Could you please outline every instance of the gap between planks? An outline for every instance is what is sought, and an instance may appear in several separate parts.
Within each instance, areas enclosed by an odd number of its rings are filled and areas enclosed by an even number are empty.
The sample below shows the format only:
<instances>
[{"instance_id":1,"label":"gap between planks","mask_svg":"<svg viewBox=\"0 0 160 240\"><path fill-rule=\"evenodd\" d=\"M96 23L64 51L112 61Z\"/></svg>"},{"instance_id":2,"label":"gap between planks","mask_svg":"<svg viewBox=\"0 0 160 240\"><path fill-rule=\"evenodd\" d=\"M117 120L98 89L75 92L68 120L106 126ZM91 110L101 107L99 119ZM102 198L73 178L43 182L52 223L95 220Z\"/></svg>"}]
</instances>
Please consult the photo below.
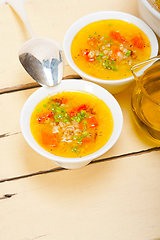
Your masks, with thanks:
<instances>
[{"instance_id":1,"label":"gap between planks","mask_svg":"<svg viewBox=\"0 0 160 240\"><path fill-rule=\"evenodd\" d=\"M136 156L143 154L149 153L157 151L160 151L160 147L156 147L152 148L135 152L133 152L116 156L114 156L106 158L94 160L93 160L87 165L95 164L107 161L117 160L125 157ZM47 174L51 173L56 172L68 171L72 169L66 169L61 167L57 167L49 170L36 172L35 173L27 174L10 178L1 179L0 182L1 183L13 181L31 177L40 175Z\"/></svg>"},{"instance_id":2,"label":"gap between planks","mask_svg":"<svg viewBox=\"0 0 160 240\"><path fill-rule=\"evenodd\" d=\"M30 82L32 83L20 84L15 86L3 88L0 89L0 94L10 93L13 92L20 91L24 90L29 89L40 87L42 86L40 85L36 82ZM69 79L83 79L78 75L70 75L63 77L62 80Z\"/></svg>"}]
</instances>

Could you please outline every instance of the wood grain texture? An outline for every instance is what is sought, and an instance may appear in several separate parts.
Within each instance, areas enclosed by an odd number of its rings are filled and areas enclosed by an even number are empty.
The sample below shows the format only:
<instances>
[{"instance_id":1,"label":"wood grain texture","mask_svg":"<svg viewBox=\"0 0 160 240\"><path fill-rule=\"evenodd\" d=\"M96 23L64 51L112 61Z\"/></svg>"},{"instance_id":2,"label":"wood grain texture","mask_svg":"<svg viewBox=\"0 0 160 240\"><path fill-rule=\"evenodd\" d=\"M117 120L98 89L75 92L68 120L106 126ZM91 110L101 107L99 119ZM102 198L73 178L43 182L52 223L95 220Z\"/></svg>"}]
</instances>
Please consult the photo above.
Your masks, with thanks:
<instances>
[{"instance_id":1,"label":"wood grain texture","mask_svg":"<svg viewBox=\"0 0 160 240\"><path fill-rule=\"evenodd\" d=\"M29 89L40 87L41 87L38 83L34 81L34 82L23 84L18 85L9 87L3 88L0 89L0 94L9 93L13 92L18 91ZM68 75L62 78L62 80L69 79L80 79L82 78L78 75L77 74L73 75Z\"/></svg>"},{"instance_id":2,"label":"wood grain texture","mask_svg":"<svg viewBox=\"0 0 160 240\"><path fill-rule=\"evenodd\" d=\"M0 61L0 185L0 240L97 240L160 240L160 146L150 140L138 129L133 120L130 102L134 85L133 83L125 92L114 95L121 106L124 118L124 126L120 137L115 145L106 153L83 168L75 170L67 170L59 167L51 161L39 155L27 144L22 135L20 127L20 115L23 105L29 96L40 87L25 71L20 64L18 58L18 51L22 44L30 38L26 28L14 11L7 5L1 5L0 10L0 50L1 54ZM57 41L62 45L65 33L72 23L87 14L97 11L112 10L126 12L138 16L137 0L133 1L125 0L94 0L83 0L79 1L71 0L32 0L25 2L28 15L32 26L37 36L49 37ZM75 78L78 82L79 77L65 61L65 68L63 80Z\"/></svg>"},{"instance_id":3,"label":"wood grain texture","mask_svg":"<svg viewBox=\"0 0 160 240\"><path fill-rule=\"evenodd\" d=\"M99 239L122 240L126 239L141 240L156 240L160 235L160 230L159 226L160 220L160 206L159 208L160 196L159 186L160 178L160 164L159 157L155 152L144 155L134 156L122 159L118 161L109 161L97 164L91 164L84 168L76 170L68 170L61 172L53 172L13 181L0 184L0 199L1 222L0 227L1 239L14 239L18 240L29 239L40 239L49 240L53 239L60 240L91 239L95 240Z\"/></svg>"},{"instance_id":4,"label":"wood grain texture","mask_svg":"<svg viewBox=\"0 0 160 240\"><path fill-rule=\"evenodd\" d=\"M109 161L122 159L128 157L133 157L153 152L160 151L160 147L155 147L153 148L152 148L135 152L130 152L132 153L125 154L109 157L105 157L94 160L92 160L89 164L89 165L94 164L96 164ZM35 172L28 174L21 175L13 177L3 178L5 179L0 179L0 183L8 182L12 181L19 180L32 177L35 176L51 173L59 172L68 171L68 169L65 169L60 167L56 167L48 170L44 170L36 172ZM11 197L9 196L11 195L7 196L4 195L5 198ZM2 198L3 200L3 197Z\"/></svg>"}]
</instances>

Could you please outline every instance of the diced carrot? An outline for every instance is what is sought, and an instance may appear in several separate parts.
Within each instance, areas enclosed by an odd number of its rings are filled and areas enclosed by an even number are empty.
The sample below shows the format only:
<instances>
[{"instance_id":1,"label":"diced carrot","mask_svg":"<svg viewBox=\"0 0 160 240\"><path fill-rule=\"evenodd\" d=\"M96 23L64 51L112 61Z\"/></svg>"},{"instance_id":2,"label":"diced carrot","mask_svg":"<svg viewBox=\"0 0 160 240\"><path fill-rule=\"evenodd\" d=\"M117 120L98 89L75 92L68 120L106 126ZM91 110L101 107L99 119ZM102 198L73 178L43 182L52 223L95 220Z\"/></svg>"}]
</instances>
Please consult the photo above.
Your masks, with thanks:
<instances>
[{"instance_id":1,"label":"diced carrot","mask_svg":"<svg viewBox=\"0 0 160 240\"><path fill-rule=\"evenodd\" d=\"M78 112L82 110L87 110L89 107L89 105L83 104L78 107Z\"/></svg>"},{"instance_id":2,"label":"diced carrot","mask_svg":"<svg viewBox=\"0 0 160 240\"><path fill-rule=\"evenodd\" d=\"M82 120L79 124L78 128L81 130L83 130L84 125Z\"/></svg>"},{"instance_id":3,"label":"diced carrot","mask_svg":"<svg viewBox=\"0 0 160 240\"><path fill-rule=\"evenodd\" d=\"M64 98L62 100L62 104L64 104L68 103L68 99Z\"/></svg>"},{"instance_id":4,"label":"diced carrot","mask_svg":"<svg viewBox=\"0 0 160 240\"><path fill-rule=\"evenodd\" d=\"M39 114L37 118L40 124L41 123L42 123L49 118L51 118L53 115L54 114L50 111L46 111L48 112L43 112Z\"/></svg>"},{"instance_id":5,"label":"diced carrot","mask_svg":"<svg viewBox=\"0 0 160 240\"><path fill-rule=\"evenodd\" d=\"M95 116L92 116L87 119L87 124L89 128L97 127L98 126L98 122Z\"/></svg>"},{"instance_id":6,"label":"diced carrot","mask_svg":"<svg viewBox=\"0 0 160 240\"><path fill-rule=\"evenodd\" d=\"M91 137L87 137L82 140L82 144L85 144L91 142Z\"/></svg>"},{"instance_id":7,"label":"diced carrot","mask_svg":"<svg viewBox=\"0 0 160 240\"><path fill-rule=\"evenodd\" d=\"M57 147L58 145L58 141L55 133L50 133L43 130L41 130L42 143L46 146L50 146Z\"/></svg>"},{"instance_id":8,"label":"diced carrot","mask_svg":"<svg viewBox=\"0 0 160 240\"><path fill-rule=\"evenodd\" d=\"M133 45L141 49L143 49L144 45L143 39L137 36L136 36L131 40Z\"/></svg>"},{"instance_id":9,"label":"diced carrot","mask_svg":"<svg viewBox=\"0 0 160 240\"><path fill-rule=\"evenodd\" d=\"M121 35L119 32L111 31L110 34L111 38L115 39L120 42L122 43L126 43L128 41L122 36Z\"/></svg>"},{"instance_id":10,"label":"diced carrot","mask_svg":"<svg viewBox=\"0 0 160 240\"><path fill-rule=\"evenodd\" d=\"M75 109L73 109L68 112L68 113L70 117L72 117L76 116L77 112Z\"/></svg>"},{"instance_id":11,"label":"diced carrot","mask_svg":"<svg viewBox=\"0 0 160 240\"><path fill-rule=\"evenodd\" d=\"M120 49L118 47L114 46L111 47L112 53L110 56L110 59L113 60L115 60L119 58L118 53L119 51L120 53Z\"/></svg>"},{"instance_id":12,"label":"diced carrot","mask_svg":"<svg viewBox=\"0 0 160 240\"><path fill-rule=\"evenodd\" d=\"M87 42L88 44L93 46L94 45L96 44L97 40L94 38L89 38Z\"/></svg>"},{"instance_id":13,"label":"diced carrot","mask_svg":"<svg viewBox=\"0 0 160 240\"><path fill-rule=\"evenodd\" d=\"M70 116L71 117L73 117L77 115L77 113L81 111L82 110L87 110L89 106L85 104L81 105L70 110L68 113Z\"/></svg>"}]
</instances>

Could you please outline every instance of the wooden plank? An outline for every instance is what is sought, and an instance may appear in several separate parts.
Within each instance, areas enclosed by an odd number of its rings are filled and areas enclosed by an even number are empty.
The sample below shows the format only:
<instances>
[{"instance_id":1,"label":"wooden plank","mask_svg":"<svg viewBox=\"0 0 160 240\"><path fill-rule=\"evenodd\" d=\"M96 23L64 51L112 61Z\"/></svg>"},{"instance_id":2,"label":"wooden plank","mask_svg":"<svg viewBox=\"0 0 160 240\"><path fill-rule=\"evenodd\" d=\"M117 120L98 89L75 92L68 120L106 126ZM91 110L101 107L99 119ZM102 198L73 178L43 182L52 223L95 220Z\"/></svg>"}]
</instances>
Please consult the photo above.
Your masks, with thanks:
<instances>
[{"instance_id":1,"label":"wooden plank","mask_svg":"<svg viewBox=\"0 0 160 240\"><path fill-rule=\"evenodd\" d=\"M118 161L114 160L98 164L93 164L81 169L75 170L68 170L61 172L44 174L24 179L7 182L0 184L0 210L1 214L0 235L1 239L6 240L42 239L47 240L53 239L60 240L71 240L80 239L95 240L99 239L122 240L126 239L135 240L158 239L160 235L160 193L159 189L160 175L160 165L159 156L155 153L148 153L148 154L123 158Z\"/></svg>"},{"instance_id":2,"label":"wooden plank","mask_svg":"<svg viewBox=\"0 0 160 240\"><path fill-rule=\"evenodd\" d=\"M0 94L8 93L12 92L19 91L27 89L33 89L31 88L42 87L38 84L40 83L35 82L31 82L31 83L22 84L14 86L4 88L0 89ZM67 76L62 78L62 80L71 79L82 79L79 75L75 74L77 75L67 75Z\"/></svg>"}]
</instances>

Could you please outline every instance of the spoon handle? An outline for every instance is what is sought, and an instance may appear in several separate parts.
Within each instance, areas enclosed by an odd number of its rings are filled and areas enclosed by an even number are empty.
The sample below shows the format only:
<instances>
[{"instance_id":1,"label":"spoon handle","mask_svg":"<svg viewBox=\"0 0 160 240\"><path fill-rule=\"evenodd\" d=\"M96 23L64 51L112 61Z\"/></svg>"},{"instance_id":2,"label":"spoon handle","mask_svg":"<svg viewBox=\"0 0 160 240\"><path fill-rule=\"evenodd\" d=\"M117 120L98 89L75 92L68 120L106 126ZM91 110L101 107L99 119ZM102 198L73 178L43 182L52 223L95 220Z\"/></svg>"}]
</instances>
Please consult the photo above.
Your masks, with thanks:
<instances>
[{"instance_id":1,"label":"spoon handle","mask_svg":"<svg viewBox=\"0 0 160 240\"><path fill-rule=\"evenodd\" d=\"M32 38L36 37L35 36L35 34L30 24L27 14L25 6L25 4L24 0L6 0L5 2L9 4L19 16L25 25L29 32Z\"/></svg>"}]
</instances>

